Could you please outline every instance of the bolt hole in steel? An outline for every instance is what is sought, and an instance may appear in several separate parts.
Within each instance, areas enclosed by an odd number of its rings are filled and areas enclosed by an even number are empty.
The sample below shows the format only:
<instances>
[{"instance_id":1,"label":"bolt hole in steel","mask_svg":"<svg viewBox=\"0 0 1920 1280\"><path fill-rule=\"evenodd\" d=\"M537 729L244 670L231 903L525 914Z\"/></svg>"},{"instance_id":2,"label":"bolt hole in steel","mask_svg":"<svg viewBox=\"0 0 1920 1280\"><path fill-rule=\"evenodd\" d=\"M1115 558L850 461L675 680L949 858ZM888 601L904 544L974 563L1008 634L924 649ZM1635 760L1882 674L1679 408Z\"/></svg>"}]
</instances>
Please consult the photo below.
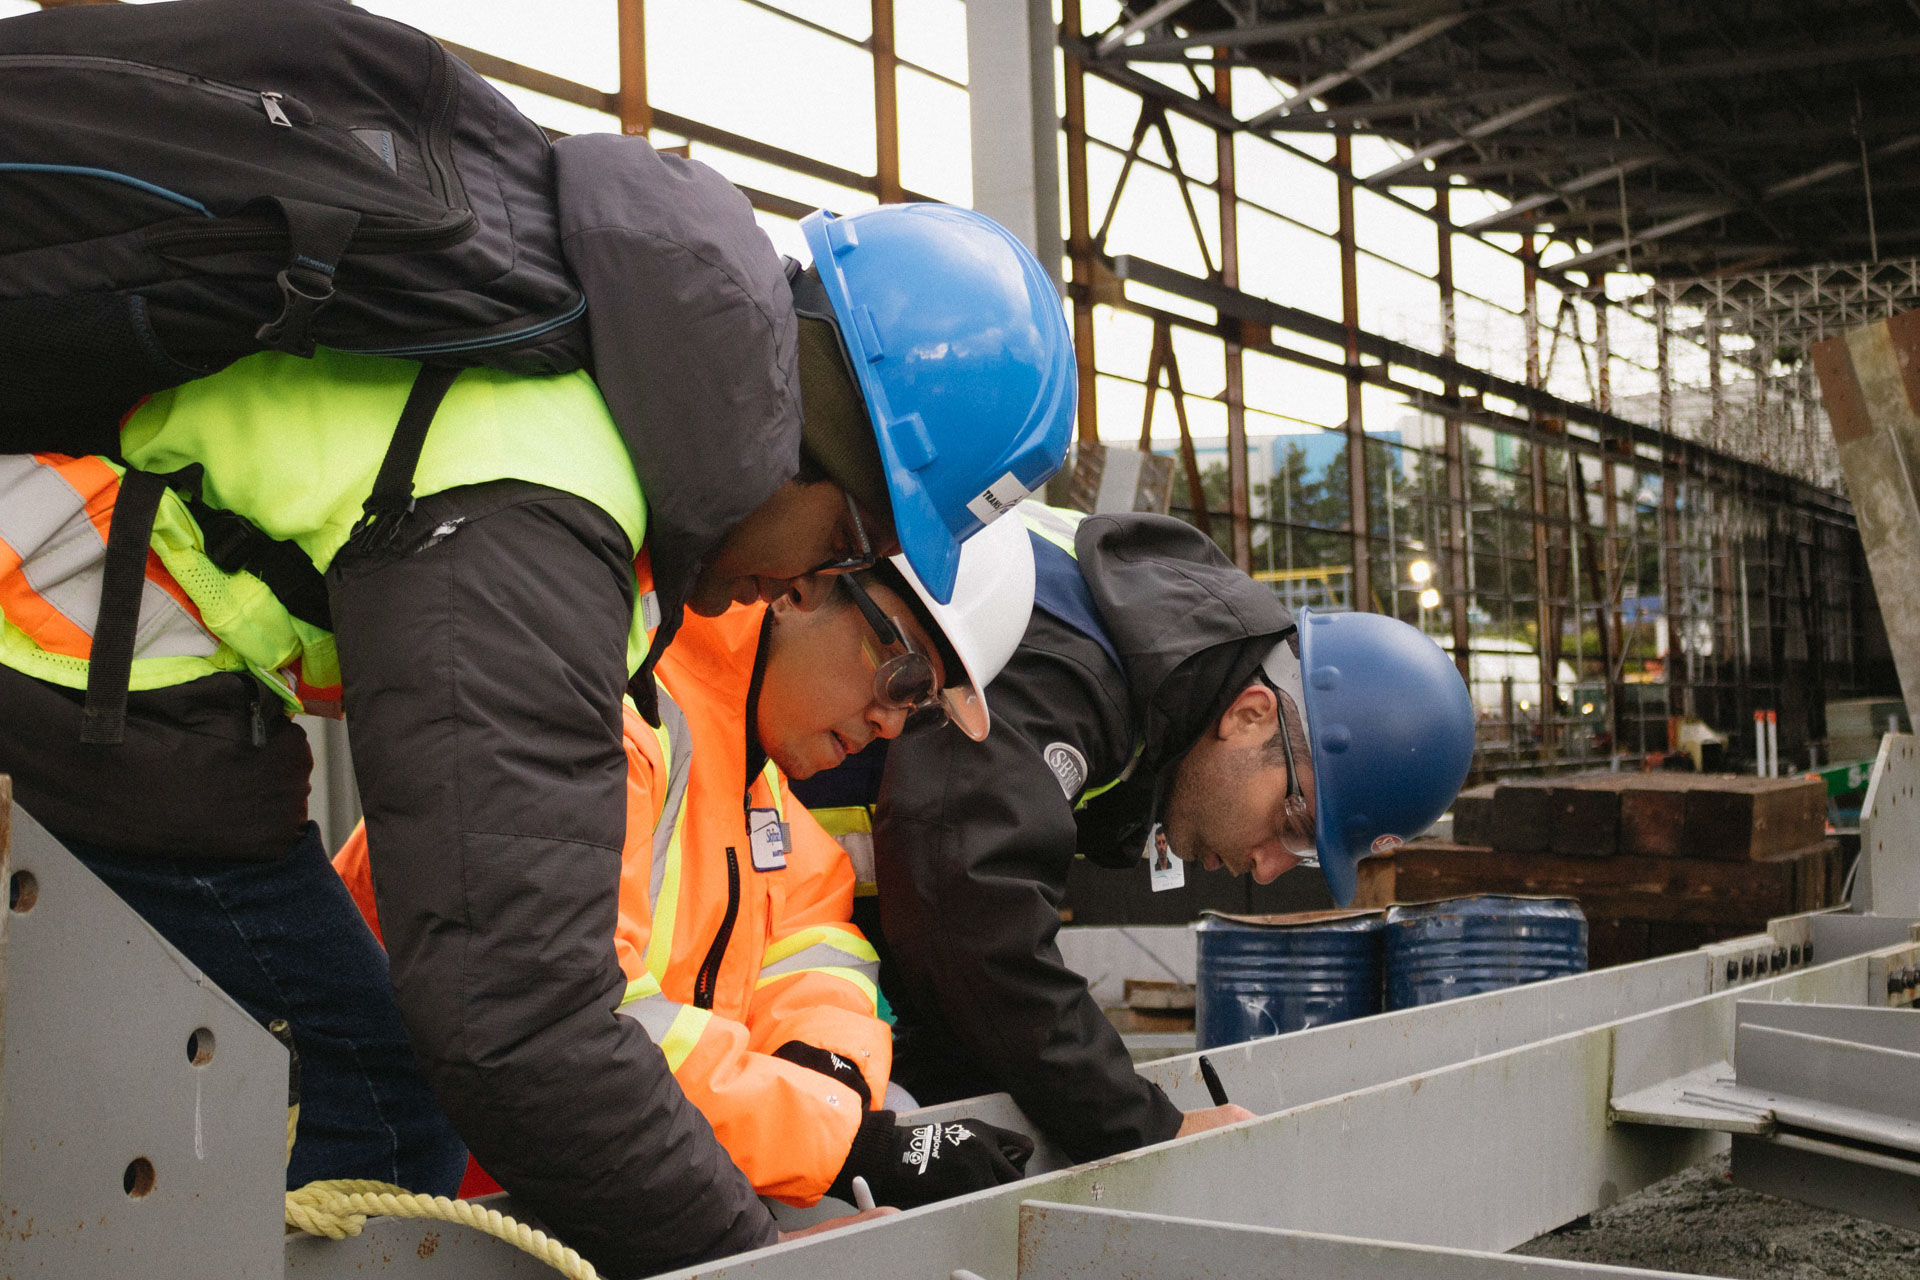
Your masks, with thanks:
<instances>
[{"instance_id":1,"label":"bolt hole in steel","mask_svg":"<svg viewBox=\"0 0 1920 1280\"><path fill-rule=\"evenodd\" d=\"M130 1198L143 1199L154 1190L156 1179L154 1166L148 1158L143 1156L136 1158L127 1165L123 1175L123 1189Z\"/></svg>"},{"instance_id":2,"label":"bolt hole in steel","mask_svg":"<svg viewBox=\"0 0 1920 1280\"><path fill-rule=\"evenodd\" d=\"M36 903L38 893L37 880L30 871L21 871L13 874L9 882L9 907L14 913L24 914L30 911Z\"/></svg>"},{"instance_id":3,"label":"bolt hole in steel","mask_svg":"<svg viewBox=\"0 0 1920 1280\"><path fill-rule=\"evenodd\" d=\"M215 1047L215 1035L209 1028L201 1027L191 1033L187 1042L187 1057L194 1067L205 1067L212 1061Z\"/></svg>"}]
</instances>

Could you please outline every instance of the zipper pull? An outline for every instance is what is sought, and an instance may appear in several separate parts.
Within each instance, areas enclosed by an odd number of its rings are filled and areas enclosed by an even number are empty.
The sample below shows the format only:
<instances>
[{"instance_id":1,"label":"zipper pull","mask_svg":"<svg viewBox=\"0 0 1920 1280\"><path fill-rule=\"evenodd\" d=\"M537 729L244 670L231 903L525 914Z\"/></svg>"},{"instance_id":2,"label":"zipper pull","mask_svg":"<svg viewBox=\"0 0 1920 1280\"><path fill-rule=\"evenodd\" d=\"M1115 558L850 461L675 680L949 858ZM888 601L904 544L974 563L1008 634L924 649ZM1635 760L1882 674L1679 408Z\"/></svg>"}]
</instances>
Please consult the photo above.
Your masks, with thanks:
<instances>
[{"instance_id":1,"label":"zipper pull","mask_svg":"<svg viewBox=\"0 0 1920 1280\"><path fill-rule=\"evenodd\" d=\"M283 95L275 91L260 91L259 96L265 113L270 122L277 126L291 128L293 123L280 105Z\"/></svg>"},{"instance_id":2,"label":"zipper pull","mask_svg":"<svg viewBox=\"0 0 1920 1280\"><path fill-rule=\"evenodd\" d=\"M257 680L250 681L251 742L257 748L266 746L267 736L265 715L262 703L262 691Z\"/></svg>"}]
</instances>

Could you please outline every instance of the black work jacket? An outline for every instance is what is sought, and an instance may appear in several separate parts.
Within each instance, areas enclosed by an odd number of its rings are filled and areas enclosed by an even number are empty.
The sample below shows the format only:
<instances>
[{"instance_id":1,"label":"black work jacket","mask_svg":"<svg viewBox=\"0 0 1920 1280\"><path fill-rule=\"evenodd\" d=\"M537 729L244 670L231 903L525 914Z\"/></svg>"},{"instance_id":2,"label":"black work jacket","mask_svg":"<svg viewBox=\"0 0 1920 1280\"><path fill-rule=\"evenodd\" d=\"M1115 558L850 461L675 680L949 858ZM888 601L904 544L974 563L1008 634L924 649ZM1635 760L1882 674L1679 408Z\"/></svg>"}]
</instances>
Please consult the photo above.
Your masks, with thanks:
<instances>
[{"instance_id":1,"label":"black work jacket","mask_svg":"<svg viewBox=\"0 0 1920 1280\"><path fill-rule=\"evenodd\" d=\"M1021 644L988 693L993 725L986 740L974 743L949 725L917 727L891 744L874 821L881 920L890 954L888 992L912 1031L901 1051L915 1058L970 1063L1006 1092L1076 1161L1098 1158L1174 1136L1182 1115L1160 1089L1138 1075L1119 1036L1055 945L1068 872L1076 852L1108 865L1127 866L1140 857L1166 780L1201 733L1251 679L1260 659L1294 624L1273 592L1230 565L1209 539L1181 521L1150 515L1088 516L1075 533L1075 557L1112 648L1037 607ZM1129 770L1129 776L1076 810L1077 800Z\"/></svg>"}]
</instances>

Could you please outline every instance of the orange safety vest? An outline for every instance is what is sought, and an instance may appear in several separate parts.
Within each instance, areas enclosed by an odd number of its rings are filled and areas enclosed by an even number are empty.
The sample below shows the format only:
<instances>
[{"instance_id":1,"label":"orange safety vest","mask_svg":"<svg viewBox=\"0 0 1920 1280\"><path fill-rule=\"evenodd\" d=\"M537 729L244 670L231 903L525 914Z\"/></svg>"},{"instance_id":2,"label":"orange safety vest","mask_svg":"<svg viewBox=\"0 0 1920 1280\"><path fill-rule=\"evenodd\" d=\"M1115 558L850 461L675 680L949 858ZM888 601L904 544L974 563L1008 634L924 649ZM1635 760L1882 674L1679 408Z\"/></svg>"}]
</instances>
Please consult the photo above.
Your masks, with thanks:
<instances>
[{"instance_id":1,"label":"orange safety vest","mask_svg":"<svg viewBox=\"0 0 1920 1280\"><path fill-rule=\"evenodd\" d=\"M628 758L628 818L615 945L629 983L618 1012L642 1022L686 1093L759 1193L804 1206L820 1198L841 1171L862 1117L860 1097L823 1074L770 1055L792 1040L837 1054L858 1066L876 1101L885 1093L891 1062L891 1028L876 1015L878 956L850 921L855 877L846 855L798 802L787 797L785 779L771 762L747 779L745 709L765 608L751 605L711 620L689 614L657 668L663 725L656 731L628 706L622 729ZM368 922L378 932L363 826L334 859ZM787 825L784 867L766 845L756 858L749 827L755 811Z\"/></svg>"}]
</instances>

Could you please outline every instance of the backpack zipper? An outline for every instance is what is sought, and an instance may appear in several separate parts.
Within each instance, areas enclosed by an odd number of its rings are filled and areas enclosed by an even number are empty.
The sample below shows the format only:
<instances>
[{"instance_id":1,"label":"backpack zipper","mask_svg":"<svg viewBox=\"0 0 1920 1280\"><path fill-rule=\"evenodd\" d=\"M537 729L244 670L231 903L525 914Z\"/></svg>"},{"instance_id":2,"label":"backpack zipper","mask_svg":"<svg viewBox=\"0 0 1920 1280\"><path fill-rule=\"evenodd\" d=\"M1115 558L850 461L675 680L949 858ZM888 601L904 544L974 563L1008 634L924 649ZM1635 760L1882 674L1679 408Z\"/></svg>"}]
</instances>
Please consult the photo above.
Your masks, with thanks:
<instances>
[{"instance_id":1,"label":"backpack zipper","mask_svg":"<svg viewBox=\"0 0 1920 1280\"><path fill-rule=\"evenodd\" d=\"M711 1009L715 999L718 974L736 922L740 901L740 876L737 850L730 846L726 849L728 872L729 894L728 907L708 953L697 975L693 993L693 1002L698 1008Z\"/></svg>"},{"instance_id":2,"label":"backpack zipper","mask_svg":"<svg viewBox=\"0 0 1920 1280\"><path fill-rule=\"evenodd\" d=\"M295 122L286 109L290 104L302 118L301 123L310 123L314 117L313 112L298 100L273 90L253 90L188 73L131 60L95 55L69 54L0 54L0 66L78 70L101 69L143 77L224 97L260 110L271 124L292 128Z\"/></svg>"},{"instance_id":3,"label":"backpack zipper","mask_svg":"<svg viewBox=\"0 0 1920 1280\"><path fill-rule=\"evenodd\" d=\"M229 226L159 230L147 234L146 247L156 252L179 251L186 252L208 246L231 252L285 250L289 241L285 229L268 226ZM363 221L353 234L349 246L349 253L394 252L446 248L470 238L478 224L470 210L451 210L456 216L450 222L428 227L370 227Z\"/></svg>"}]
</instances>

